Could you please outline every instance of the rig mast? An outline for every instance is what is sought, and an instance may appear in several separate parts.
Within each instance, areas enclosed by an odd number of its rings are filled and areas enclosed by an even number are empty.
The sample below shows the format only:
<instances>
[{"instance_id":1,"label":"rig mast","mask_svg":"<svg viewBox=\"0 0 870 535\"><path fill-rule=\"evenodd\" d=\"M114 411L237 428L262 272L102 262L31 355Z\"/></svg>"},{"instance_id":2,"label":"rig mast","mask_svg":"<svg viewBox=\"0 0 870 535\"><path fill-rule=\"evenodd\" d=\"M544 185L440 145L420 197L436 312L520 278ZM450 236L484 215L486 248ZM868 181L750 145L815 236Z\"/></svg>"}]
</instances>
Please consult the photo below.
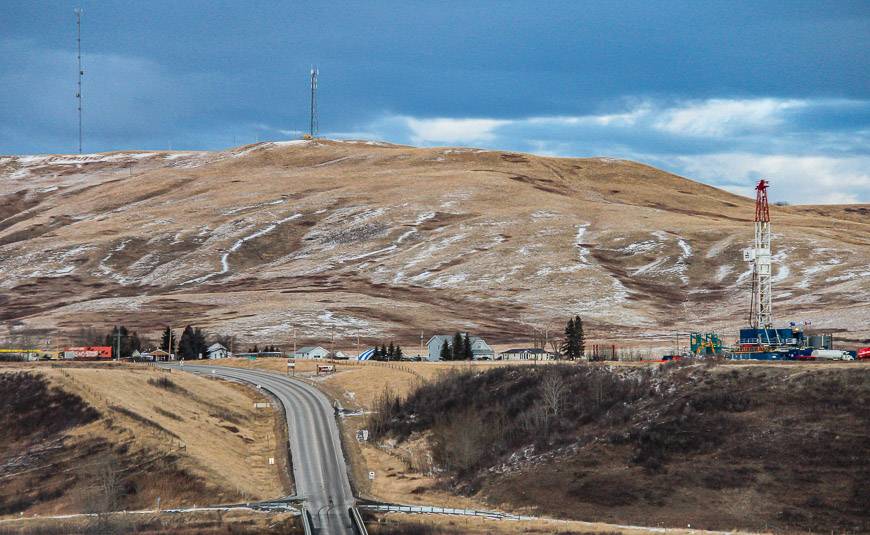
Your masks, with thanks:
<instances>
[{"instance_id":1,"label":"rig mast","mask_svg":"<svg viewBox=\"0 0 870 535\"><path fill-rule=\"evenodd\" d=\"M744 252L744 258L752 264L752 292L749 322L752 329L768 329L773 327L771 284L772 280L771 265L771 230L767 191L768 182L762 179L756 186L755 223L755 232L754 247Z\"/></svg>"}]
</instances>

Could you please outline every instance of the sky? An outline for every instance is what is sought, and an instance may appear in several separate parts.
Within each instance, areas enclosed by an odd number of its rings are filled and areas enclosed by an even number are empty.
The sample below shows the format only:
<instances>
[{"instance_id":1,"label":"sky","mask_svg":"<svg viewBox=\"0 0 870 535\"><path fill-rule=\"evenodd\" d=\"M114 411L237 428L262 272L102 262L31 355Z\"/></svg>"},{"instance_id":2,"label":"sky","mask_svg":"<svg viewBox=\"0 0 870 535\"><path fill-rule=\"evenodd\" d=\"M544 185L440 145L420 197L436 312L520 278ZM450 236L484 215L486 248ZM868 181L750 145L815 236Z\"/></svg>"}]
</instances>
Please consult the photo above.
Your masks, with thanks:
<instances>
[{"instance_id":1,"label":"sky","mask_svg":"<svg viewBox=\"0 0 870 535\"><path fill-rule=\"evenodd\" d=\"M734 1L504 1L291 2L241 1L0 1L0 154L72 153L77 151L75 6L82 6L83 104L84 151L220 149L260 141L298 138L308 128L308 72L315 63L319 70L320 136L339 139L368 139L423 146L469 146L568 157L603 156L636 160L746 196L760 177L771 180L771 199L793 203L870 203L870 1Z\"/></svg>"}]
</instances>

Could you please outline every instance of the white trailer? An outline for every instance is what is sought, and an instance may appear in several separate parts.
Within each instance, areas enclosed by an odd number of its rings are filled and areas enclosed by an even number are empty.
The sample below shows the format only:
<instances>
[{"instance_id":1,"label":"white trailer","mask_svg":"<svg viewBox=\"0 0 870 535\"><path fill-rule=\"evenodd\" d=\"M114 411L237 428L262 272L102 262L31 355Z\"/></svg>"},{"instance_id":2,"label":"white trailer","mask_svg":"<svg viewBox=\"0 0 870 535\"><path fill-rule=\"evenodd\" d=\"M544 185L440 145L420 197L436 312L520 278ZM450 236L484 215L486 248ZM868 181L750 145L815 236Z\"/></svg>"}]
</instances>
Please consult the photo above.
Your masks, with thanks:
<instances>
[{"instance_id":1,"label":"white trailer","mask_svg":"<svg viewBox=\"0 0 870 535\"><path fill-rule=\"evenodd\" d=\"M853 358L848 352L839 350L814 350L811 356L817 360L853 360Z\"/></svg>"}]
</instances>

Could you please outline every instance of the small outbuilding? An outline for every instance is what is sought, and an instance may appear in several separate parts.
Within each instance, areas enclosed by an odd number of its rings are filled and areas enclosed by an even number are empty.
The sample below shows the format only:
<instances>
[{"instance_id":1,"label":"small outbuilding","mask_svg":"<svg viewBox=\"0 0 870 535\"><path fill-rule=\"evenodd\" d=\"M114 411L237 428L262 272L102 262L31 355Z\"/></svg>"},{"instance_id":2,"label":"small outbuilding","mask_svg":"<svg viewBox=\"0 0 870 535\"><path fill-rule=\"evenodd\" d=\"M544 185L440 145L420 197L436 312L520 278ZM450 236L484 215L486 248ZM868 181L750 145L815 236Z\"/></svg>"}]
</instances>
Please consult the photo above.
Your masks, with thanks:
<instances>
[{"instance_id":1,"label":"small outbuilding","mask_svg":"<svg viewBox=\"0 0 870 535\"><path fill-rule=\"evenodd\" d=\"M207 359L221 359L226 358L230 355L227 349L219 343L215 343L207 348Z\"/></svg>"},{"instance_id":2,"label":"small outbuilding","mask_svg":"<svg viewBox=\"0 0 870 535\"><path fill-rule=\"evenodd\" d=\"M156 349L158 350L151 351L150 354L153 358L154 361L162 362L165 361L175 360L175 356L161 349Z\"/></svg>"},{"instance_id":3,"label":"small outbuilding","mask_svg":"<svg viewBox=\"0 0 870 535\"><path fill-rule=\"evenodd\" d=\"M299 349L293 353L293 358L306 359L321 359L325 358L329 355L329 351L320 346L306 346Z\"/></svg>"}]
</instances>

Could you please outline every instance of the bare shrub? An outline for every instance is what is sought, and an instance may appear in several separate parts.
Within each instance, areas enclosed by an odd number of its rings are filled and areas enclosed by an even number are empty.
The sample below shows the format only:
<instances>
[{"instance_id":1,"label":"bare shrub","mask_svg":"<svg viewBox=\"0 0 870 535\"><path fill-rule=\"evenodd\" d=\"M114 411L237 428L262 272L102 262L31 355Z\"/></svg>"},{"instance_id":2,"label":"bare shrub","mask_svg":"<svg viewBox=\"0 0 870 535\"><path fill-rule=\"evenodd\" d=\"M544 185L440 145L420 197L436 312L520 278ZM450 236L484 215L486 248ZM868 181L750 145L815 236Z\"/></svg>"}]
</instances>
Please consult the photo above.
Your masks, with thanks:
<instances>
[{"instance_id":1,"label":"bare shrub","mask_svg":"<svg viewBox=\"0 0 870 535\"><path fill-rule=\"evenodd\" d=\"M151 378L148 380L148 384L156 387L161 388L177 393L187 393L187 390L177 384L168 377L166 376L161 376L157 378Z\"/></svg>"},{"instance_id":2,"label":"bare shrub","mask_svg":"<svg viewBox=\"0 0 870 535\"><path fill-rule=\"evenodd\" d=\"M558 370L554 369L545 375L541 383L541 397L548 412L558 418L561 409L568 391L568 386L560 374Z\"/></svg>"},{"instance_id":3,"label":"bare shrub","mask_svg":"<svg viewBox=\"0 0 870 535\"><path fill-rule=\"evenodd\" d=\"M123 488L119 461L112 453L97 456L93 461L80 467L77 475L80 480L86 482L86 487L80 494L81 506L85 512L90 513L104 514L109 512L116 511L123 496Z\"/></svg>"},{"instance_id":4,"label":"bare shrub","mask_svg":"<svg viewBox=\"0 0 870 535\"><path fill-rule=\"evenodd\" d=\"M384 435L386 431L390 428L393 420L400 412L400 401L397 395L387 386L375 400L372 406L372 411L368 419L368 428L372 439L376 440Z\"/></svg>"}]
</instances>

